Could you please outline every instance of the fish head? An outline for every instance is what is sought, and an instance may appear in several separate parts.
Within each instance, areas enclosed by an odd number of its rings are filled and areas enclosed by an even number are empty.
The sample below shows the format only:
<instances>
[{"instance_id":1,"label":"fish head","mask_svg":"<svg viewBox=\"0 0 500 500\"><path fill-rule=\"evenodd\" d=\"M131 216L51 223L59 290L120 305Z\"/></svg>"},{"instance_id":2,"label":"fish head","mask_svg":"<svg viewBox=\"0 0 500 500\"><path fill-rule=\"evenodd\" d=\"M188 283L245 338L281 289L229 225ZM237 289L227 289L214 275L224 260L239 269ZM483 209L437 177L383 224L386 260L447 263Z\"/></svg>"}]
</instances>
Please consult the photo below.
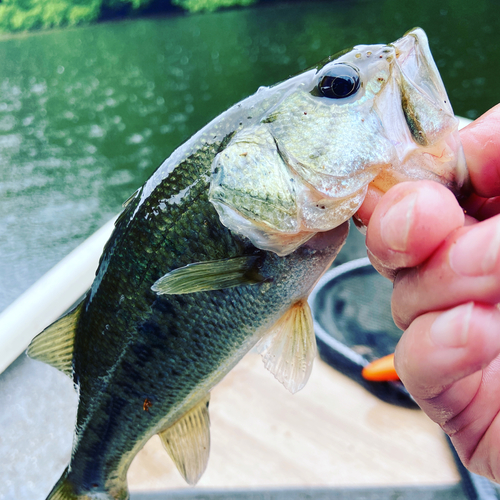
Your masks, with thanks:
<instances>
[{"instance_id":1,"label":"fish head","mask_svg":"<svg viewBox=\"0 0 500 500\"><path fill-rule=\"evenodd\" d=\"M283 255L292 251L318 232L335 228L350 218L363 202L370 184L385 192L394 184L407 180L433 179L447 186L458 196L468 188L468 175L458 133L458 120L454 115L442 81L431 54L425 33L417 27L392 44L360 45L331 57L309 70L267 90L279 96L252 124L239 130L214 162L210 198L225 225L250 239L255 246Z\"/></svg>"}]
</instances>

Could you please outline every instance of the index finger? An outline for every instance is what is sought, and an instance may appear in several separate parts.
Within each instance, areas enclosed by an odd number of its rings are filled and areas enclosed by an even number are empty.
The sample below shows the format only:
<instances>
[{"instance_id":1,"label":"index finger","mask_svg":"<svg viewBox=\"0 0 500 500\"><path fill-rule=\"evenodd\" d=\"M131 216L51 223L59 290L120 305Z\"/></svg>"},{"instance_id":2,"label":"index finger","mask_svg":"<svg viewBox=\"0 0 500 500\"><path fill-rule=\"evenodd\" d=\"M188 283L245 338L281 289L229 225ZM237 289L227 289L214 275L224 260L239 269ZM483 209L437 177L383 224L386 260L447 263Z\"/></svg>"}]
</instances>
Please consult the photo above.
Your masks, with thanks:
<instances>
[{"instance_id":1,"label":"index finger","mask_svg":"<svg viewBox=\"0 0 500 500\"><path fill-rule=\"evenodd\" d=\"M474 191L477 195L486 198L500 196L500 104L491 109L476 120L464 128L460 132L460 137L464 151Z\"/></svg>"},{"instance_id":2,"label":"index finger","mask_svg":"<svg viewBox=\"0 0 500 500\"><path fill-rule=\"evenodd\" d=\"M500 213L500 103L460 131L460 137L467 163L474 192L464 203L467 213L481 220L491 217ZM376 206L383 196L383 192L370 185L365 200L354 217L361 225L366 227Z\"/></svg>"}]
</instances>

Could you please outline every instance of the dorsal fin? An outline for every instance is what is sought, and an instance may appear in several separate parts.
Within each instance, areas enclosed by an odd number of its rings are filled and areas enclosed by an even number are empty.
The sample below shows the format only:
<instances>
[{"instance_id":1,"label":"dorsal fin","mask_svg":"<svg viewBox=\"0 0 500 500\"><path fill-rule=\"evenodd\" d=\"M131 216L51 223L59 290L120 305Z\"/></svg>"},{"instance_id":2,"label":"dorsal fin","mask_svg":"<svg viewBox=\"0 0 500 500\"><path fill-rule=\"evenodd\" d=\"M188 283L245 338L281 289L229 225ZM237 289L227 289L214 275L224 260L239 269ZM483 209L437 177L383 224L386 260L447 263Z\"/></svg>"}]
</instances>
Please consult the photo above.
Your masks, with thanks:
<instances>
[{"instance_id":1,"label":"dorsal fin","mask_svg":"<svg viewBox=\"0 0 500 500\"><path fill-rule=\"evenodd\" d=\"M46 363L58 369L70 377L72 377L72 363L75 331L77 322L83 305L83 300L77 307L53 323L34 338L28 347L27 354L32 358Z\"/></svg>"},{"instance_id":2,"label":"dorsal fin","mask_svg":"<svg viewBox=\"0 0 500 500\"><path fill-rule=\"evenodd\" d=\"M312 366L317 350L311 311L306 299L302 299L294 304L275 324L260 342L257 350L262 354L265 367L292 393L296 393L305 386L312 370Z\"/></svg>"},{"instance_id":3,"label":"dorsal fin","mask_svg":"<svg viewBox=\"0 0 500 500\"><path fill-rule=\"evenodd\" d=\"M114 223L115 227L119 227L121 223L128 215L129 219L133 213L133 209L136 204L132 203L136 200L142 189L142 187L134 192L122 205L122 210L116 219Z\"/></svg>"},{"instance_id":4,"label":"dorsal fin","mask_svg":"<svg viewBox=\"0 0 500 500\"><path fill-rule=\"evenodd\" d=\"M203 474L207 466L210 448L210 425L208 409L210 395L208 393L207 396L173 425L165 430L159 433L160 438L166 450L174 462L177 468L188 484L195 485Z\"/></svg>"},{"instance_id":5,"label":"dorsal fin","mask_svg":"<svg viewBox=\"0 0 500 500\"><path fill-rule=\"evenodd\" d=\"M160 295L165 294L185 294L203 291L218 290L248 284L254 284L263 281L263 277L259 273L256 267L257 256L243 256L239 257L211 261L199 262L175 269L156 281L151 288L155 292Z\"/></svg>"},{"instance_id":6,"label":"dorsal fin","mask_svg":"<svg viewBox=\"0 0 500 500\"><path fill-rule=\"evenodd\" d=\"M142 187L140 187L126 200L123 202L122 207L124 209L137 197L139 193L142 189Z\"/></svg>"}]
</instances>

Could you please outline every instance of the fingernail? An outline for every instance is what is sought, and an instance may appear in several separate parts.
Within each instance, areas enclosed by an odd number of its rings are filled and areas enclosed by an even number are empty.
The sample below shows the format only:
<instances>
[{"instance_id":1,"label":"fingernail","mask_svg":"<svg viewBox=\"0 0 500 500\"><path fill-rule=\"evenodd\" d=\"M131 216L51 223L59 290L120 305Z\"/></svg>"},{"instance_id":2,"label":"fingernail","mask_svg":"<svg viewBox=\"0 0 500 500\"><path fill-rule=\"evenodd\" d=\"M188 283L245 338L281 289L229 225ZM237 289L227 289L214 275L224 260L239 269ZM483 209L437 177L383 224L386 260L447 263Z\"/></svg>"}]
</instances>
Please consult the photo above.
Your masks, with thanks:
<instances>
[{"instance_id":1,"label":"fingernail","mask_svg":"<svg viewBox=\"0 0 500 500\"><path fill-rule=\"evenodd\" d=\"M384 243L391 249L395 251L404 252L407 250L409 231L413 221L413 217L414 209L417 197L417 193L415 192L406 196L387 211L383 216L381 220L381 237Z\"/></svg>"},{"instance_id":2,"label":"fingernail","mask_svg":"<svg viewBox=\"0 0 500 500\"><path fill-rule=\"evenodd\" d=\"M468 337L469 325L474 303L470 303L459 306L439 315L431 326L430 335L434 343L443 347L462 347L466 345Z\"/></svg>"},{"instance_id":3,"label":"fingernail","mask_svg":"<svg viewBox=\"0 0 500 500\"><path fill-rule=\"evenodd\" d=\"M494 271L497 265L500 247L500 223L497 222L496 226L492 228L491 224L482 224L460 237L450 251L450 266L457 274L465 276L478 276L490 274Z\"/></svg>"}]
</instances>

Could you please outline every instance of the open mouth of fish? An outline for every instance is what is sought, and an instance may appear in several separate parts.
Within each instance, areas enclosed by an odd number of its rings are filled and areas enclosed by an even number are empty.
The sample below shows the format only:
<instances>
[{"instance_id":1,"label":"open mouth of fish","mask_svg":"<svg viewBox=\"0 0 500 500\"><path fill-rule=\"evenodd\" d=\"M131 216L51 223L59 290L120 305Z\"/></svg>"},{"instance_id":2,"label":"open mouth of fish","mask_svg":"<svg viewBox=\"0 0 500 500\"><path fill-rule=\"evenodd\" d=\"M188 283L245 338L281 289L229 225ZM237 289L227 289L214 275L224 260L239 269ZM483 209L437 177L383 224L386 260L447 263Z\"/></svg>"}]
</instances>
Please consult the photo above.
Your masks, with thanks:
<instances>
[{"instance_id":1,"label":"open mouth of fish","mask_svg":"<svg viewBox=\"0 0 500 500\"><path fill-rule=\"evenodd\" d=\"M380 116L389 138L393 144L402 167L401 174L413 178L412 171L417 168L428 173L429 177L447 185L459 197L465 194L464 185L468 184L468 174L458 134L458 120L455 116L440 75L431 53L427 37L421 28L417 28L410 31L403 37L387 47L394 51L394 79L387 92L380 96L381 101L394 91L394 84L398 85L400 96L400 112L395 111L387 112L391 105L385 102L386 109ZM392 106L398 103L397 99L392 98Z\"/></svg>"}]
</instances>

